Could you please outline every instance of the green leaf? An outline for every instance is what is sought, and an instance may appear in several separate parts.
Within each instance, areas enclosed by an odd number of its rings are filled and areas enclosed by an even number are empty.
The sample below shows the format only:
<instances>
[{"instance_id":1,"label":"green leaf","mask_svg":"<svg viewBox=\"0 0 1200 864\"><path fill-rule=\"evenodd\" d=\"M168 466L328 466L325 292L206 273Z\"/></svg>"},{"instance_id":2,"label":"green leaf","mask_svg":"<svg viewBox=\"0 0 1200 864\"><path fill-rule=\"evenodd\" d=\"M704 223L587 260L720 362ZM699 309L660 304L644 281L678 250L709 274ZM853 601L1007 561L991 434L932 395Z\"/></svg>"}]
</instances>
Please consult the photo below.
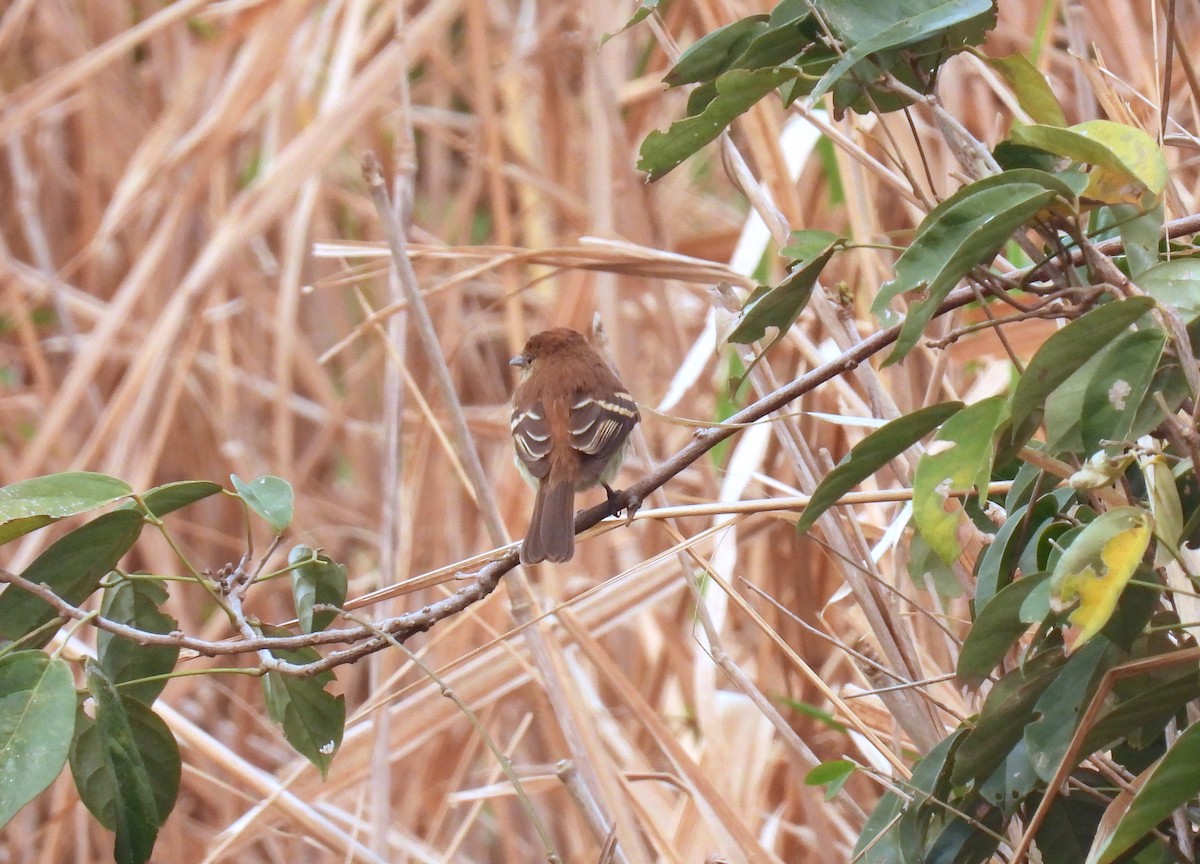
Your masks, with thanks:
<instances>
[{"instance_id":1,"label":"green leaf","mask_svg":"<svg viewBox=\"0 0 1200 864\"><path fill-rule=\"evenodd\" d=\"M1038 578L1038 582L1026 597L1019 610L1019 619L1026 624L1049 623L1050 615L1055 614L1051 607L1051 596L1048 570L1039 570L1024 579ZM1052 533L1057 535L1071 533L1062 522L1048 522L1039 530L1043 537L1047 534ZM1036 544L1031 542L1030 547Z\"/></svg>"},{"instance_id":2,"label":"green leaf","mask_svg":"<svg viewBox=\"0 0 1200 864\"><path fill-rule=\"evenodd\" d=\"M771 344L783 336L800 315L810 298L814 286L822 270L842 241L834 235L822 250L794 270L778 286L760 286L748 299L740 314L738 322L726 341L742 344L753 342L765 338L767 327L775 327L778 331Z\"/></svg>"},{"instance_id":3,"label":"green leaf","mask_svg":"<svg viewBox=\"0 0 1200 864\"><path fill-rule=\"evenodd\" d=\"M709 81L731 68L754 39L768 29L769 15L754 15L736 21L712 31L696 41L680 55L679 59L665 77L664 82L671 87Z\"/></svg>"},{"instance_id":4,"label":"green leaf","mask_svg":"<svg viewBox=\"0 0 1200 864\"><path fill-rule=\"evenodd\" d=\"M653 131L644 139L637 168L648 174L648 180L655 182L704 146L718 137L731 122L780 85L799 74L798 70L790 68L765 68L757 70L732 70L721 75L715 80L717 94L699 115L673 122L667 131Z\"/></svg>"},{"instance_id":5,"label":"green leaf","mask_svg":"<svg viewBox=\"0 0 1200 864\"><path fill-rule=\"evenodd\" d=\"M1031 502L1035 494L1042 495L1045 478L1045 471L1030 462L1017 462L1017 471L1012 480L1012 484L1003 504L1003 510L1011 515L1016 509Z\"/></svg>"},{"instance_id":6,"label":"green leaf","mask_svg":"<svg viewBox=\"0 0 1200 864\"><path fill-rule=\"evenodd\" d=\"M1145 211L1133 205L1112 205L1109 209L1116 221L1122 242L1130 276L1136 280L1146 271L1158 264L1160 259L1159 249L1164 237L1164 209L1161 200L1154 206Z\"/></svg>"},{"instance_id":7,"label":"green leaf","mask_svg":"<svg viewBox=\"0 0 1200 864\"><path fill-rule=\"evenodd\" d=\"M1143 399L1138 408L1127 440L1135 441L1143 435L1151 433L1160 426L1166 417L1174 414L1186 399L1191 398L1191 389L1173 351L1164 353L1165 360L1161 360L1147 391L1147 398ZM1200 347L1200 318L1191 321L1187 328L1188 336L1193 348Z\"/></svg>"},{"instance_id":8,"label":"green leaf","mask_svg":"<svg viewBox=\"0 0 1200 864\"><path fill-rule=\"evenodd\" d=\"M1031 360L1013 393L1008 433L1002 435L1002 447L996 458L1000 463L1015 455L1034 433L1041 421L1044 403L1051 393L1095 354L1153 308L1155 302L1146 296L1102 304L1051 335Z\"/></svg>"},{"instance_id":9,"label":"green leaf","mask_svg":"<svg viewBox=\"0 0 1200 864\"><path fill-rule=\"evenodd\" d=\"M254 512L266 521L277 534L282 533L290 524L293 518L294 494L291 485L283 479L270 475L265 475L247 483L243 481L236 475L231 475L231 480L237 493Z\"/></svg>"},{"instance_id":10,"label":"green leaf","mask_svg":"<svg viewBox=\"0 0 1200 864\"><path fill-rule=\"evenodd\" d=\"M978 789L980 797L998 807L1002 808L1006 814L1011 815L1026 797L1038 787L1041 783L1031 764L1024 739L1016 742L989 777L978 784Z\"/></svg>"},{"instance_id":11,"label":"green leaf","mask_svg":"<svg viewBox=\"0 0 1200 864\"><path fill-rule=\"evenodd\" d=\"M69 603L78 606L98 588L101 579L113 569L136 540L144 523L142 515L136 511L118 510L103 515L59 539L42 553L21 575L30 582L44 584ZM0 596L0 644L17 640L56 619L56 611L40 599L11 585ZM26 647L43 647L53 638L54 630L49 630L25 642Z\"/></svg>"},{"instance_id":12,"label":"green leaf","mask_svg":"<svg viewBox=\"0 0 1200 864\"><path fill-rule=\"evenodd\" d=\"M850 860L857 864L902 864L904 857L901 847L897 825L906 805L906 799L893 791L886 791L880 798L864 826L856 843Z\"/></svg>"},{"instance_id":13,"label":"green leaf","mask_svg":"<svg viewBox=\"0 0 1200 864\"><path fill-rule=\"evenodd\" d=\"M960 746L953 768L952 783L959 785L988 778L1022 740L1024 726L1034 719L1033 710L1039 698L1057 677L1065 660L1061 653L1055 652L1035 658L1002 677L987 695L980 716Z\"/></svg>"},{"instance_id":14,"label":"green leaf","mask_svg":"<svg viewBox=\"0 0 1200 864\"><path fill-rule=\"evenodd\" d=\"M102 474L87 472L68 472L34 478L0 488L0 545L61 518L86 512L117 500L130 494L133 490L122 481Z\"/></svg>"},{"instance_id":15,"label":"green leaf","mask_svg":"<svg viewBox=\"0 0 1200 864\"><path fill-rule=\"evenodd\" d=\"M1059 674L1034 705L1034 713L1042 716L1024 728L1024 739L1033 767L1042 781L1049 783L1066 753L1081 715L1088 703L1100 676L1111 666L1110 647L1103 639L1089 644L1070 658Z\"/></svg>"},{"instance_id":16,"label":"green leaf","mask_svg":"<svg viewBox=\"0 0 1200 864\"><path fill-rule=\"evenodd\" d=\"M963 408L962 402L948 402L929 406L894 420L877 429L853 447L848 456L826 476L814 491L807 506L798 521L796 529L799 534L806 532L824 512L836 503L843 495Z\"/></svg>"},{"instance_id":17,"label":"green leaf","mask_svg":"<svg viewBox=\"0 0 1200 864\"><path fill-rule=\"evenodd\" d=\"M1080 429L1083 419L1083 403L1088 384L1113 344L1109 343L1087 360L1054 391L1054 398L1045 404L1043 421L1046 431L1046 453L1053 455L1064 453L1081 454L1085 451Z\"/></svg>"},{"instance_id":18,"label":"green leaf","mask_svg":"<svg viewBox=\"0 0 1200 864\"><path fill-rule=\"evenodd\" d=\"M1127 438L1134 423L1139 407L1146 396L1166 343L1165 333L1155 328L1121 334L1107 351L1086 386L1080 419L1080 434L1084 452L1093 452L1100 447L1102 440L1121 441Z\"/></svg>"},{"instance_id":19,"label":"green leaf","mask_svg":"<svg viewBox=\"0 0 1200 864\"><path fill-rule=\"evenodd\" d=\"M839 759L821 763L811 770L804 778L805 784L811 786L827 786L824 800L829 801L833 799L857 769L856 763L843 759Z\"/></svg>"},{"instance_id":20,"label":"green leaf","mask_svg":"<svg viewBox=\"0 0 1200 864\"><path fill-rule=\"evenodd\" d=\"M1146 488L1149 507L1154 520L1155 534L1158 541L1154 566L1165 566L1178 555L1179 546L1185 524L1182 503L1173 473L1165 457L1161 455L1140 456L1138 460Z\"/></svg>"},{"instance_id":21,"label":"green leaf","mask_svg":"<svg viewBox=\"0 0 1200 864\"><path fill-rule=\"evenodd\" d=\"M164 822L174 807L180 784L181 760L178 745L166 724L145 703L122 696L121 705L125 712L132 735L145 766L160 823ZM96 720L86 714L80 704L76 717L76 733L71 748L71 770L81 800L101 825L114 832L118 823L117 781L106 765L104 750L106 743L101 737Z\"/></svg>"},{"instance_id":22,"label":"green leaf","mask_svg":"<svg viewBox=\"0 0 1200 864\"><path fill-rule=\"evenodd\" d=\"M961 680L978 681L987 677L1021 636L1028 630L1029 624L1021 618L1021 608L1030 593L1049 578L1049 573L1039 573L1016 580L999 591L979 613L965 640L959 655L956 673Z\"/></svg>"},{"instance_id":23,"label":"green leaf","mask_svg":"<svg viewBox=\"0 0 1200 864\"><path fill-rule=\"evenodd\" d=\"M912 292L910 306L895 347L884 365L896 363L910 351L946 296L973 267L987 264L1014 232L1057 199L1073 202L1074 194L1070 186L1058 177L1035 169L1016 169L979 180L961 189L929 213L923 221L911 245L902 254L895 265L895 278L883 286L872 307L874 314L882 315L892 300L900 294Z\"/></svg>"},{"instance_id":24,"label":"green leaf","mask_svg":"<svg viewBox=\"0 0 1200 864\"><path fill-rule=\"evenodd\" d=\"M1129 739L1138 736L1154 740L1162 731L1163 726L1189 703L1200 697L1200 671L1194 667L1161 679L1153 675L1142 676L1122 682L1118 685L1122 701L1102 715L1087 734L1080 752L1089 753L1109 749L1122 739Z\"/></svg>"},{"instance_id":25,"label":"green leaf","mask_svg":"<svg viewBox=\"0 0 1200 864\"><path fill-rule=\"evenodd\" d=\"M838 721L834 715L827 711L809 703L786 698L779 698L780 703L801 714L820 723L833 731L844 734L847 730L845 725Z\"/></svg>"},{"instance_id":26,"label":"green leaf","mask_svg":"<svg viewBox=\"0 0 1200 864\"><path fill-rule=\"evenodd\" d=\"M1100 805L1082 791L1073 788L1065 794L1056 796L1038 833L1037 845L1042 861L1058 864L1084 864L1088 848L1095 835L1102 812ZM1144 859L1131 859L1127 864L1167 864L1168 860L1160 856L1156 862L1154 858ZM1103 795L1096 791L1091 791L1098 799Z\"/></svg>"},{"instance_id":27,"label":"green leaf","mask_svg":"<svg viewBox=\"0 0 1200 864\"><path fill-rule=\"evenodd\" d=\"M792 259L792 266L809 263L824 253L829 246L845 242L845 238L833 232L817 229L793 230L786 244L779 252L780 256Z\"/></svg>"},{"instance_id":28,"label":"green leaf","mask_svg":"<svg viewBox=\"0 0 1200 864\"><path fill-rule=\"evenodd\" d=\"M905 860L928 860L926 853L932 828L942 824L945 813L945 803L951 794L952 768L957 759L957 752L964 740L965 730L960 728L934 747L927 756L914 765L912 775L906 788L913 797L901 817L898 829L902 849L905 854Z\"/></svg>"},{"instance_id":29,"label":"green leaf","mask_svg":"<svg viewBox=\"0 0 1200 864\"><path fill-rule=\"evenodd\" d=\"M916 526L933 550L947 563L955 561L963 550L957 536L959 526L968 520L961 502L949 495L951 491L986 490L991 471L993 450L992 437L1000 421L1006 403L1002 397L992 397L967 407L944 423L927 451L918 461L914 476L913 513Z\"/></svg>"},{"instance_id":30,"label":"green leaf","mask_svg":"<svg viewBox=\"0 0 1200 864\"><path fill-rule=\"evenodd\" d=\"M1164 756L1135 779L1132 785L1133 792L1123 791L1109 805L1088 855L1087 864L1109 864L1151 831L1174 811L1187 805L1200 791L1200 771L1195 770L1200 761L1200 725L1192 725L1183 732Z\"/></svg>"},{"instance_id":31,"label":"green leaf","mask_svg":"<svg viewBox=\"0 0 1200 864\"><path fill-rule=\"evenodd\" d=\"M659 4L660 0L641 0L638 7L633 14L618 30L613 33L604 33L599 41L601 47L607 43L610 39L614 38L640 22L650 15Z\"/></svg>"},{"instance_id":32,"label":"green leaf","mask_svg":"<svg viewBox=\"0 0 1200 864\"><path fill-rule=\"evenodd\" d=\"M168 674L175 668L180 648L172 646L145 646L102 630L97 637L98 662L108 678L120 688L121 695L151 705L166 686L166 680L145 681L134 684L125 684L139 679ZM169 596L161 583L147 579L123 579L105 588L100 614L105 618L149 632L166 634L178 629L177 620L159 609Z\"/></svg>"},{"instance_id":33,"label":"green leaf","mask_svg":"<svg viewBox=\"0 0 1200 864\"><path fill-rule=\"evenodd\" d=\"M1013 54L999 58L983 58L985 62L1001 75L1014 93L1021 107L1036 123L1054 126L1067 126L1067 121L1060 104L1042 73L1022 54Z\"/></svg>"},{"instance_id":34,"label":"green leaf","mask_svg":"<svg viewBox=\"0 0 1200 864\"><path fill-rule=\"evenodd\" d=\"M953 31L966 25L957 41L975 41L976 34L993 26L995 12L992 0L897 0L884 4L871 0L818 0L814 4L831 31L842 40L845 51L843 57L819 80L810 97L816 101L856 65L870 55L905 47L935 37L948 43L946 54L955 49Z\"/></svg>"},{"instance_id":35,"label":"green leaf","mask_svg":"<svg viewBox=\"0 0 1200 864\"><path fill-rule=\"evenodd\" d=\"M908 553L908 571L914 585L921 590L932 590L943 599L957 598L965 592L953 567L949 566L929 545L919 531L911 537Z\"/></svg>"},{"instance_id":36,"label":"green leaf","mask_svg":"<svg viewBox=\"0 0 1200 864\"><path fill-rule=\"evenodd\" d=\"M775 6L770 15L751 16L734 22L703 37L686 50L664 80L671 87L691 83L699 85L689 97L687 114L699 114L717 93L713 81L722 74L735 69L756 70L768 67L793 66L803 75L812 75L817 67L822 71L834 62L831 52L818 38L818 25L812 17L807 5L794 2L781 2Z\"/></svg>"},{"instance_id":37,"label":"green leaf","mask_svg":"<svg viewBox=\"0 0 1200 864\"><path fill-rule=\"evenodd\" d=\"M1169 176L1164 156L1153 137L1140 129L1106 120L1090 120L1065 129L1057 126L1036 125L1015 128L1010 137L1015 143L1032 146L1077 162L1088 163L1093 166L1088 187L1084 194L1087 198L1111 204L1129 203L1151 206L1164 191Z\"/></svg>"},{"instance_id":38,"label":"green leaf","mask_svg":"<svg viewBox=\"0 0 1200 864\"><path fill-rule=\"evenodd\" d=\"M333 674L327 671L314 676L301 677L269 671L263 679L264 696L270 717L275 722L281 724L285 737L295 750L310 761L325 776L341 743L345 725L345 699L343 695L334 696L323 688L334 680ZM305 648L294 651L273 650L273 656L298 664L315 662L321 657L314 649Z\"/></svg>"},{"instance_id":39,"label":"green leaf","mask_svg":"<svg viewBox=\"0 0 1200 864\"><path fill-rule=\"evenodd\" d=\"M146 707L133 700L123 701L112 684L97 666L89 663L87 671L88 687L96 704L95 726L104 771L111 776L115 841L114 857L117 864L142 864L150 859L159 828L168 814L159 810L149 765L139 747L139 737L145 730L134 730L129 711ZM173 786L178 787L178 773Z\"/></svg>"},{"instance_id":40,"label":"green leaf","mask_svg":"<svg viewBox=\"0 0 1200 864\"><path fill-rule=\"evenodd\" d=\"M923 860L929 862L967 862L971 864L995 860L993 856L1001 839L997 831L1003 827L1003 816L997 808L982 808L979 817L973 816L969 819L956 815L940 814L931 821L931 829ZM963 804L964 811L972 809L973 797Z\"/></svg>"},{"instance_id":41,"label":"green leaf","mask_svg":"<svg viewBox=\"0 0 1200 864\"><path fill-rule=\"evenodd\" d=\"M992 150L992 154L1001 170L1010 170L1022 168L1031 168L1052 173L1056 172L1063 161L1052 155L1036 148L1015 144L1011 141L1005 140L997 143ZM1086 187L1086 175L1081 175L1082 179L1081 190Z\"/></svg>"},{"instance_id":42,"label":"green leaf","mask_svg":"<svg viewBox=\"0 0 1200 864\"><path fill-rule=\"evenodd\" d=\"M728 342L747 344L764 338L768 327L776 327L776 333L740 376L732 380L730 390L734 393L738 392L750 373L765 356L772 346L782 339L807 305L821 271L843 240L827 232L812 232L830 237L824 248L816 251L815 256L802 261L778 286L759 286L748 299L733 330L727 338ZM811 251L797 245L788 248L803 252Z\"/></svg>"},{"instance_id":43,"label":"green leaf","mask_svg":"<svg viewBox=\"0 0 1200 864\"><path fill-rule=\"evenodd\" d=\"M832 64L833 60L829 55L829 48L818 40L819 25L813 18L807 5L780 3L772 10L767 29L749 43L742 54L733 61L730 68L757 69L786 65L798 67L803 75L811 75L814 61L823 69Z\"/></svg>"},{"instance_id":44,"label":"green leaf","mask_svg":"<svg viewBox=\"0 0 1200 864\"><path fill-rule=\"evenodd\" d=\"M289 565L293 566L291 573L292 591L297 617L304 632L309 633L325 629L336 617L336 613L332 611L313 612L313 605L320 604L341 607L345 601L348 586L346 568L335 562L327 556L304 545L297 545L289 553Z\"/></svg>"},{"instance_id":45,"label":"green leaf","mask_svg":"<svg viewBox=\"0 0 1200 864\"><path fill-rule=\"evenodd\" d=\"M1143 272L1137 279L1139 287L1161 305L1173 307L1186 325L1200 317L1200 256L1163 262Z\"/></svg>"},{"instance_id":46,"label":"green leaf","mask_svg":"<svg viewBox=\"0 0 1200 864\"><path fill-rule=\"evenodd\" d=\"M174 511L223 491L221 485L207 481L181 481L160 486L150 490L140 496L147 509L155 516L160 518Z\"/></svg>"},{"instance_id":47,"label":"green leaf","mask_svg":"<svg viewBox=\"0 0 1200 864\"><path fill-rule=\"evenodd\" d=\"M0 657L0 779L0 827L6 824L18 810L47 788L58 776L67 759L74 726L75 692L70 668L62 658L53 658L40 651L18 651Z\"/></svg>"},{"instance_id":48,"label":"green leaf","mask_svg":"<svg viewBox=\"0 0 1200 864\"><path fill-rule=\"evenodd\" d=\"M1041 497L1034 503L1032 515L1028 515L1028 504L1015 507L1009 502L1009 516L996 534L995 539L985 550L976 568L975 614L979 616L1000 590L1010 583L1022 553L1046 523L1053 521L1073 497L1074 491L1068 488L1062 488Z\"/></svg>"},{"instance_id":49,"label":"green leaf","mask_svg":"<svg viewBox=\"0 0 1200 864\"><path fill-rule=\"evenodd\" d=\"M868 820L856 843L851 860L859 864L897 864L907 860L902 849L900 817L916 810L931 798L937 798L937 788L944 783L949 767L965 731L960 729L947 736L914 765L909 787L914 793L910 803L891 791L883 795Z\"/></svg>"}]
</instances>

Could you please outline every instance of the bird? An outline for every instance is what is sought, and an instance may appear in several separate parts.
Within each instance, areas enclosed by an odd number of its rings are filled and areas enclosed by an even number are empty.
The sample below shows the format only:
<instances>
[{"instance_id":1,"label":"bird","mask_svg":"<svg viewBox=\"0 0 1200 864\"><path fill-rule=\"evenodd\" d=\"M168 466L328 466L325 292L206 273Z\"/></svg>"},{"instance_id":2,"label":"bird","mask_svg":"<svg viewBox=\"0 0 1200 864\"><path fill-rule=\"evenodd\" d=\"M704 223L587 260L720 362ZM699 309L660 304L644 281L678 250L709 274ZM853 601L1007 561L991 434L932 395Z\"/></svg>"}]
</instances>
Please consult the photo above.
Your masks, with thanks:
<instances>
[{"instance_id":1,"label":"bird","mask_svg":"<svg viewBox=\"0 0 1200 864\"><path fill-rule=\"evenodd\" d=\"M630 432L641 419L636 403L614 372L580 332L567 328L554 328L531 335L521 353L508 362L522 370L521 380L514 393L510 427L513 436L517 468L536 491L532 516L519 558L523 564L570 561L574 553L574 500L576 491L603 484L611 503L617 495L608 484L616 474L624 457Z\"/></svg>"}]
</instances>

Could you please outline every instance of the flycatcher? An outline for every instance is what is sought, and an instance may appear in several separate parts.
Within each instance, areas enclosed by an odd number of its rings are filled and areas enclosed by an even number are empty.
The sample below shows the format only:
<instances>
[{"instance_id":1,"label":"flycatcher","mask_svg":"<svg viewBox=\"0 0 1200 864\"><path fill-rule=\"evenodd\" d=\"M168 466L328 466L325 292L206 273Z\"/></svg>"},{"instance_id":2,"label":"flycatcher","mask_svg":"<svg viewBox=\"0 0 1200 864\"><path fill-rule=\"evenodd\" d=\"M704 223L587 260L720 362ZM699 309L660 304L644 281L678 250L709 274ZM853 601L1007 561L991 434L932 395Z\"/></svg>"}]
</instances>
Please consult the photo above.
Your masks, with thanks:
<instances>
[{"instance_id":1,"label":"flycatcher","mask_svg":"<svg viewBox=\"0 0 1200 864\"><path fill-rule=\"evenodd\" d=\"M523 369L522 380L514 393L511 423L517 465L528 482L537 490L533 513L521 551L522 564L568 561L574 554L574 500L576 491L603 484L610 497L615 494L608 485L622 463L629 434L640 418L636 404L609 366L579 332L564 327L538 332L528 340L522 353L509 362Z\"/></svg>"}]
</instances>

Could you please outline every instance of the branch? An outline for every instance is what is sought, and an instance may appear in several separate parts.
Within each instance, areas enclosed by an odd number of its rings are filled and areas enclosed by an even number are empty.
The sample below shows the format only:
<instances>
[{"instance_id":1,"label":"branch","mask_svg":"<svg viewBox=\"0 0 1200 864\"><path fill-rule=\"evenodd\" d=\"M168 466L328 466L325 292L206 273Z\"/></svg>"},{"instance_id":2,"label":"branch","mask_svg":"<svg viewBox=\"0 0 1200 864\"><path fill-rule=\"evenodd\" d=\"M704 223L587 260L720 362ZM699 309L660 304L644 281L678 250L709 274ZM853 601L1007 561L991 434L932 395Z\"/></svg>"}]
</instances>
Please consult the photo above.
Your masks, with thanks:
<instances>
[{"instance_id":1,"label":"branch","mask_svg":"<svg viewBox=\"0 0 1200 864\"><path fill-rule=\"evenodd\" d=\"M149 632L95 615L63 600L47 586L0 569L0 580L40 598L64 618L88 621L98 628L139 644L185 648L206 656L230 655L336 644L350 645L309 664L293 664L273 658L272 670L300 676L312 676L379 651L393 639L401 642L430 629L439 621L459 613L487 597L519 562L518 547L512 546L470 576L468 584L452 594L425 607L378 622L371 627L354 627L286 637L261 637L219 641L204 641L177 631L167 634ZM814 369L751 404L721 424L698 429L692 441L614 498L620 509L636 509L646 497L747 424L756 422L829 380L850 371L896 340L901 324L866 337L837 358ZM576 514L575 530L578 534L598 524L612 513L608 501ZM951 291L934 316L938 317L977 300L970 286ZM1165 233L1174 237L1200 232L1200 214L1168 222ZM1054 260L1009 274L1013 278L1041 278L1061 262ZM1094 251L1108 256L1122 249L1119 238L1096 245ZM1074 264L1083 261L1084 251L1077 248L1070 253ZM260 664L260 672L268 671Z\"/></svg>"}]
</instances>

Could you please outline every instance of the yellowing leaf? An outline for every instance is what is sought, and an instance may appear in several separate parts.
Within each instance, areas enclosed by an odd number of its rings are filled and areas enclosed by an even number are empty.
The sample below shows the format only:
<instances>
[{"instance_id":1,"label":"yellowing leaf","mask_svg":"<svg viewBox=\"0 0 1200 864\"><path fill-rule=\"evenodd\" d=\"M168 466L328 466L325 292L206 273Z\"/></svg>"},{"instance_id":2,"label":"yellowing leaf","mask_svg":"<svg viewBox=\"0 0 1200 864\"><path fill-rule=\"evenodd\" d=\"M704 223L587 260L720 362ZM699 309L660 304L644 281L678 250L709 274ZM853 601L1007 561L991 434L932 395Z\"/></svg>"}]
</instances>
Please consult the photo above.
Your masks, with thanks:
<instances>
[{"instance_id":1,"label":"yellowing leaf","mask_svg":"<svg viewBox=\"0 0 1200 864\"><path fill-rule=\"evenodd\" d=\"M1073 650L1091 638L1103 628L1114 612L1118 599L1139 565L1146 550L1152 533L1152 519L1149 513L1134 507L1121 507L1104 513L1083 529L1059 560L1051 580L1052 606L1058 611L1066 610L1078 599L1078 606L1069 617L1070 623L1081 628L1069 647Z\"/></svg>"},{"instance_id":2,"label":"yellowing leaf","mask_svg":"<svg viewBox=\"0 0 1200 864\"><path fill-rule=\"evenodd\" d=\"M1140 190L1129 185L1128 177L1132 177L1157 199L1165 189L1168 178L1167 166L1160 147L1152 137L1140 129L1106 120L1090 120L1070 128L1087 139L1100 145L1113 154L1118 164L1100 164L1092 173L1092 181L1086 194L1102 201L1124 200L1134 204L1141 202Z\"/></svg>"},{"instance_id":3,"label":"yellowing leaf","mask_svg":"<svg viewBox=\"0 0 1200 864\"><path fill-rule=\"evenodd\" d=\"M1085 197L1110 204L1125 203L1151 206L1164 191L1168 177L1165 159L1155 140L1143 130L1106 120L1092 120L1065 129L1056 126L1040 125L1021 127L1012 131L1011 141L1033 147L1076 161L1093 165Z\"/></svg>"},{"instance_id":4,"label":"yellowing leaf","mask_svg":"<svg viewBox=\"0 0 1200 864\"><path fill-rule=\"evenodd\" d=\"M914 521L931 548L947 563L954 562L963 550L957 531L969 519L961 503L947 494L953 490L985 489L990 475L993 454L992 439L1006 405L1003 397L992 397L964 409L944 423L933 443L919 461L914 476Z\"/></svg>"}]
</instances>

